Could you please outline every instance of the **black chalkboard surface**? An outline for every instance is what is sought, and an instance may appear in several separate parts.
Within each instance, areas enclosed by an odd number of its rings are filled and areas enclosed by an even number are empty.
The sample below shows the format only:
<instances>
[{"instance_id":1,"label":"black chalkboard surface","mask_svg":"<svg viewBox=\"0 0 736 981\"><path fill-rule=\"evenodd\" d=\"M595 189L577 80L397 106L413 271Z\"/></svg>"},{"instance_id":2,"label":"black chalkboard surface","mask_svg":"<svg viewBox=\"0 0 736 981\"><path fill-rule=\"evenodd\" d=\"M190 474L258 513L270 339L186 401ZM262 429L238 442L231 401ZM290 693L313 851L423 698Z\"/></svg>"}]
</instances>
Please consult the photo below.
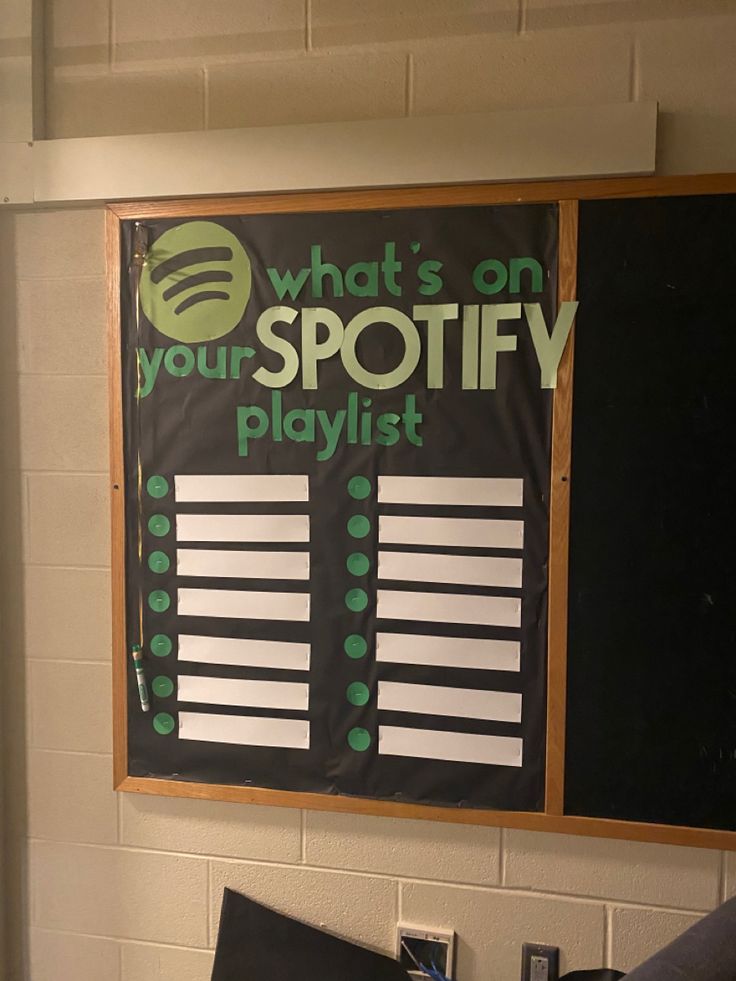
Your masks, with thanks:
<instances>
[{"instance_id":1,"label":"black chalkboard surface","mask_svg":"<svg viewBox=\"0 0 736 981\"><path fill-rule=\"evenodd\" d=\"M736 262L736 195L580 201L572 450L565 814L719 829L736 829L736 570L735 539L736 315L733 308Z\"/></svg>"}]
</instances>

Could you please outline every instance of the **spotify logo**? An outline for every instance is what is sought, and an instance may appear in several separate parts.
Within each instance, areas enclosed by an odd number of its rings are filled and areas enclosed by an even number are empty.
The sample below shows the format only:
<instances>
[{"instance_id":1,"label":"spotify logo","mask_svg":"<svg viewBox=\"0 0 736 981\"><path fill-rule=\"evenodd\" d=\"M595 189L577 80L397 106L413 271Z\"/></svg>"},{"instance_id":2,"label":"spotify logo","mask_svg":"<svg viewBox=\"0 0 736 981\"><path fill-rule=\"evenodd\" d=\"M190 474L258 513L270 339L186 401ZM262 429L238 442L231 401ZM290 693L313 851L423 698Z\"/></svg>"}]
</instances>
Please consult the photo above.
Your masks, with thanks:
<instances>
[{"instance_id":1,"label":"spotify logo","mask_svg":"<svg viewBox=\"0 0 736 981\"><path fill-rule=\"evenodd\" d=\"M158 331L181 342L190 343L215 339L229 333L242 319L251 291L251 269L248 255L235 235L217 223L208 221L192 221L175 226L162 234L152 245L146 257L140 283L140 300L145 315Z\"/></svg>"}]
</instances>

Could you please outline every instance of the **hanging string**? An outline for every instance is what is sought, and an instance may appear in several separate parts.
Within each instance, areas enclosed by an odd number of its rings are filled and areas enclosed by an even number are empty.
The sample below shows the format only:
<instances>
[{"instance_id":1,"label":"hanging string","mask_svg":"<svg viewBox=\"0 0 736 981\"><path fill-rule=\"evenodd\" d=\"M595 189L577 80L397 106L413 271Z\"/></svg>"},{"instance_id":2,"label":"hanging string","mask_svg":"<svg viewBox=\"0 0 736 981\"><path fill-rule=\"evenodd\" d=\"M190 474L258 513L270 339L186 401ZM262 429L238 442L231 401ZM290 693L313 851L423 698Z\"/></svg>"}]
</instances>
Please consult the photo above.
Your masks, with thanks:
<instances>
[{"instance_id":1,"label":"hanging string","mask_svg":"<svg viewBox=\"0 0 736 981\"><path fill-rule=\"evenodd\" d=\"M143 477L141 457L142 428L141 419L141 389L142 373L140 357L140 284L143 268L145 264L148 244L148 230L141 222L135 222L133 234L133 252L129 269L131 295L134 311L136 330L135 347L136 369L135 419L136 489L137 531L137 550L139 566L138 583L138 644L144 649L143 608L143 487Z\"/></svg>"}]
</instances>

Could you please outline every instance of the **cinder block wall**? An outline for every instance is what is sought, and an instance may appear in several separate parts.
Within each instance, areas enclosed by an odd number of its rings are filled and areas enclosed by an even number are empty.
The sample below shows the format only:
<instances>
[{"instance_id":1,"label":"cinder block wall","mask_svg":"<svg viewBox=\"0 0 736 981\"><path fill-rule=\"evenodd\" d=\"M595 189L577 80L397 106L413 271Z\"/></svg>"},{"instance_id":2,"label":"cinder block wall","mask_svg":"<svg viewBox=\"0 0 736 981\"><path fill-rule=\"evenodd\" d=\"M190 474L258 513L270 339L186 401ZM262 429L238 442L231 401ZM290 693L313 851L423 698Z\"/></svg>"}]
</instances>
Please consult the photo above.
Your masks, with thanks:
<instances>
[{"instance_id":1,"label":"cinder block wall","mask_svg":"<svg viewBox=\"0 0 736 981\"><path fill-rule=\"evenodd\" d=\"M608 963L627 970L736 890L736 860L713 851L159 798L116 796L111 791L109 601L103 218L100 208L7 214L2 222L0 288L1 513L6 743L10 844L5 895L11 938L24 937L9 976L15 981L206 981L224 884L374 948L390 951L397 919L458 930L458 981L515 981L523 939L561 945L565 969ZM665 172L736 170L736 2L723 0L376 0L367 5L344 0L48 0L47 133L52 137L144 132L657 99L661 107L659 170Z\"/></svg>"}]
</instances>

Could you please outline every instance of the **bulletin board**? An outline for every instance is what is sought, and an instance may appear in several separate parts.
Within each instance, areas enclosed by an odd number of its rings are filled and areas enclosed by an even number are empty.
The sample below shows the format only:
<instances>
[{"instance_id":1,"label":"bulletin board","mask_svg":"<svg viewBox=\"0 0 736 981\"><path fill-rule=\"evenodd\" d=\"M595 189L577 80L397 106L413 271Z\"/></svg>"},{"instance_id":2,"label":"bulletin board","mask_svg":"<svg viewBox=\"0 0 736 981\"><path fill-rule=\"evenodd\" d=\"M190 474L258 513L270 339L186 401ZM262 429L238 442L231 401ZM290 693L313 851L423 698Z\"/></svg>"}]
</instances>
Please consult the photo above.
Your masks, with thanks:
<instances>
[{"instance_id":1,"label":"bulletin board","mask_svg":"<svg viewBox=\"0 0 736 981\"><path fill-rule=\"evenodd\" d=\"M113 545L115 786L121 790L735 847L734 754L733 579L728 562L709 562L726 519L733 443L726 423L734 330L728 330L728 285L736 264L730 233L736 213L736 180L708 177L459 187L118 204L108 208ZM132 650L139 646L149 709L143 710Z\"/></svg>"}]
</instances>

